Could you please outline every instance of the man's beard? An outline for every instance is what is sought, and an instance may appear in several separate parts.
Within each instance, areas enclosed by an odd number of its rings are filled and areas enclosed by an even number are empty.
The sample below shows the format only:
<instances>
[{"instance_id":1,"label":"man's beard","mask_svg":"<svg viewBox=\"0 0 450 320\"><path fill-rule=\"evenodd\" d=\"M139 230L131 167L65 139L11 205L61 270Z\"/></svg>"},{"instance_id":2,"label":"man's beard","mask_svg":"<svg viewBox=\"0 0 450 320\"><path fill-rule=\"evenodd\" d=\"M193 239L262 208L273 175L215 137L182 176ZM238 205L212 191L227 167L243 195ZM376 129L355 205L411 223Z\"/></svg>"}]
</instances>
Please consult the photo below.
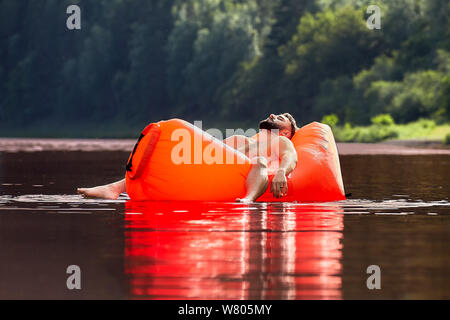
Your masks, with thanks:
<instances>
[{"instance_id":1,"label":"man's beard","mask_svg":"<svg viewBox=\"0 0 450 320\"><path fill-rule=\"evenodd\" d=\"M269 118L269 119L262 120L259 124L259 129L263 129L272 130L276 129L278 130L280 129L278 125Z\"/></svg>"}]
</instances>

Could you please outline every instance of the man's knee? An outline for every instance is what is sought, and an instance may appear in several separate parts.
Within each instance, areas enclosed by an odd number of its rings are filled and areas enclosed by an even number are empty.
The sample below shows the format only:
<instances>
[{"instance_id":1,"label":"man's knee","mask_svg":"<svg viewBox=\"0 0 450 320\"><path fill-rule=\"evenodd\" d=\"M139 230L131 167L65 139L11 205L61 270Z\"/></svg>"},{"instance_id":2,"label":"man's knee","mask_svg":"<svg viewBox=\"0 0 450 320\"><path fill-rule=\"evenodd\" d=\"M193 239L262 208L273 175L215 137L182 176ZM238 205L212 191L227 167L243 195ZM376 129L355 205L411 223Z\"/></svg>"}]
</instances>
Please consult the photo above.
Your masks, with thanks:
<instances>
[{"instance_id":1,"label":"man's knee","mask_svg":"<svg viewBox=\"0 0 450 320\"><path fill-rule=\"evenodd\" d=\"M255 169L256 169L260 177L262 186L262 190L264 190L264 191L268 188L269 184L268 171L267 169L268 165L267 159L264 157L259 156L252 159L256 162L254 162Z\"/></svg>"}]
</instances>

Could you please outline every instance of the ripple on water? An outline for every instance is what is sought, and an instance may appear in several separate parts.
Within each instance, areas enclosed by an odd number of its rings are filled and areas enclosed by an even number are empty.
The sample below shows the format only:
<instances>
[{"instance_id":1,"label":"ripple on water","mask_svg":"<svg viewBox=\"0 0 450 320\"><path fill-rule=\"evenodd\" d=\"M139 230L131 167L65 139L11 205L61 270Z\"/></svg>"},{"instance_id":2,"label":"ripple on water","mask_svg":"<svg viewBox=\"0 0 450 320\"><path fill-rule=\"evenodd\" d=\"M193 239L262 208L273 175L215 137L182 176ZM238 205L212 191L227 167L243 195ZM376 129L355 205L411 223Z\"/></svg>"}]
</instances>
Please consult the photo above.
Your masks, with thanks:
<instances>
[{"instance_id":1,"label":"ripple on water","mask_svg":"<svg viewBox=\"0 0 450 320\"><path fill-rule=\"evenodd\" d=\"M129 198L125 194L120 196L118 200L86 199L79 195L54 195L35 194L31 195L18 195L20 196L4 195L0 195L0 213L34 213L57 214L82 214L105 213L114 213L122 208L123 211L123 207L117 207L117 205L125 203Z\"/></svg>"},{"instance_id":2,"label":"ripple on water","mask_svg":"<svg viewBox=\"0 0 450 320\"><path fill-rule=\"evenodd\" d=\"M21 195L17 196L5 195L0 196L0 203L9 203L13 202L18 203L62 203L76 205L87 203L95 203L99 205L106 205L110 203L123 203L130 198L126 195L122 195L116 200L92 199L86 199L79 195L55 195L35 194L30 195Z\"/></svg>"},{"instance_id":3,"label":"ripple on water","mask_svg":"<svg viewBox=\"0 0 450 320\"><path fill-rule=\"evenodd\" d=\"M365 199L351 199L333 202L315 203L256 203L243 205L242 203L228 203L224 206L220 203L207 203L199 204L199 206L207 204L204 214L221 216L225 215L233 215L235 211L238 213L243 210L259 213L269 211L270 214L291 214L297 212L307 213L309 208L311 208L311 213L323 212L321 213L332 213L348 215L365 215L369 214L382 215L408 215L420 213L425 213L430 216L442 214L443 209L450 208L450 204L447 200L431 201L426 201L406 199L390 199L377 201ZM63 207L65 213L71 212L77 213L87 209L91 211L100 211L117 210L110 207L116 204L126 203L129 198L126 194L121 194L117 200L90 199L83 198L79 195L55 195L33 194L31 195L21 195L17 196L7 195L0 195L0 211L11 210L22 210L51 211L55 212ZM181 206L177 206L173 212L180 214L190 212ZM142 202L143 206L151 205L154 202ZM424 212L418 209L428 209L434 208L428 212Z\"/></svg>"}]
</instances>

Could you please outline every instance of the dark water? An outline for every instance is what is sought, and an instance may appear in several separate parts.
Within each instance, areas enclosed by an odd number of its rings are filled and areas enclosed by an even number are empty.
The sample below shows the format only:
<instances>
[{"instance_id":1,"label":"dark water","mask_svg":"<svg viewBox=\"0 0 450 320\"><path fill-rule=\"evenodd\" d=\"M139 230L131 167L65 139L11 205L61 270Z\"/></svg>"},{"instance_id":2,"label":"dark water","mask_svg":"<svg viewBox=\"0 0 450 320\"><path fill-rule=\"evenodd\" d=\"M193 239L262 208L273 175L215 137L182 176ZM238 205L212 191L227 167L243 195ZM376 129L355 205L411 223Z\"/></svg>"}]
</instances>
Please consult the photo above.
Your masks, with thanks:
<instances>
[{"instance_id":1,"label":"dark water","mask_svg":"<svg viewBox=\"0 0 450 320\"><path fill-rule=\"evenodd\" d=\"M450 155L420 155L412 156L374 155L340 156L346 190L354 195L343 202L314 204L262 203L247 205L228 203L131 203L123 196L117 201L87 200L73 194L76 186L92 186L120 179L128 154L123 152L57 152L0 153L0 299L27 298L89 299L104 298L271 299L415 299L450 299L450 203ZM81 290L68 290L66 285L68 265L78 265L81 269ZM369 290L366 285L368 265L378 265L381 270L381 290Z\"/></svg>"}]
</instances>

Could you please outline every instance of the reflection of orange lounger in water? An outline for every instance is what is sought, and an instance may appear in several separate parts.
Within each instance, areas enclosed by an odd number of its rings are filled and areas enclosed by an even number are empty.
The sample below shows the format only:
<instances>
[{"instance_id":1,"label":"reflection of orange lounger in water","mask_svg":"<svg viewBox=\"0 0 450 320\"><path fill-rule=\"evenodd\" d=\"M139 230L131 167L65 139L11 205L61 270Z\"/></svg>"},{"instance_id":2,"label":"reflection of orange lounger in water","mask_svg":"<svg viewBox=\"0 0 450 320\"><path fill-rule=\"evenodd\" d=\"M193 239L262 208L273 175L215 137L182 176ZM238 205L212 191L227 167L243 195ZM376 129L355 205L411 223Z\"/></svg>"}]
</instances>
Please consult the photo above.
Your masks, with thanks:
<instances>
[{"instance_id":1,"label":"reflection of orange lounger in water","mask_svg":"<svg viewBox=\"0 0 450 320\"><path fill-rule=\"evenodd\" d=\"M250 138L242 136L232 136L222 142L183 120L175 119L153 123L145 128L128 161L126 179L108 185L86 189L78 189L78 192L86 196L108 198L115 198L126 190L132 200L186 200L209 201L253 201L257 199L263 201L331 201L345 199L337 151L332 133L328 126L315 122L297 130L294 119L288 114L271 115L260 123L260 133Z\"/></svg>"},{"instance_id":2,"label":"reflection of orange lounger in water","mask_svg":"<svg viewBox=\"0 0 450 320\"><path fill-rule=\"evenodd\" d=\"M289 203L237 205L232 203L194 202L152 202L128 201L125 205L125 241L124 270L128 277L131 299L332 299L342 299L342 246L344 223L343 210L338 203L328 204L308 204L298 205Z\"/></svg>"}]
</instances>

